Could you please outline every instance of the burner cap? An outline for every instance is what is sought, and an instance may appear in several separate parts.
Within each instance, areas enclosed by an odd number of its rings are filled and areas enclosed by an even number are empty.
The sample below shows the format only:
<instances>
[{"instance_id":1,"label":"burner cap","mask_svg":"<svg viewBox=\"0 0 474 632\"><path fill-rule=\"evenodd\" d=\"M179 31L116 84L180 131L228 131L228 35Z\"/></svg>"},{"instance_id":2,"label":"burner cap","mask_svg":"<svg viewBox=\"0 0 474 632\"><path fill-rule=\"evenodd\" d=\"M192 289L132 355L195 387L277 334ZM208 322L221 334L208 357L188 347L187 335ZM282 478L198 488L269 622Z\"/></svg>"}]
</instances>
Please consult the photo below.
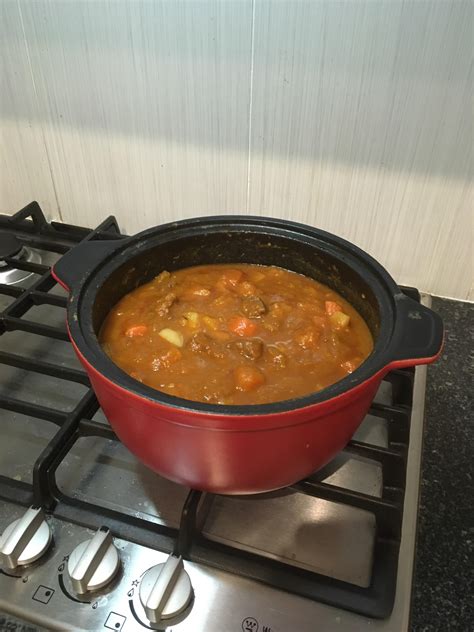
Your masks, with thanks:
<instances>
[{"instance_id":1,"label":"burner cap","mask_svg":"<svg viewBox=\"0 0 474 632\"><path fill-rule=\"evenodd\" d=\"M0 261L8 257L12 257L16 255L20 252L22 248L22 244L20 240L13 234L8 233L4 232L0 232Z\"/></svg>"}]
</instances>

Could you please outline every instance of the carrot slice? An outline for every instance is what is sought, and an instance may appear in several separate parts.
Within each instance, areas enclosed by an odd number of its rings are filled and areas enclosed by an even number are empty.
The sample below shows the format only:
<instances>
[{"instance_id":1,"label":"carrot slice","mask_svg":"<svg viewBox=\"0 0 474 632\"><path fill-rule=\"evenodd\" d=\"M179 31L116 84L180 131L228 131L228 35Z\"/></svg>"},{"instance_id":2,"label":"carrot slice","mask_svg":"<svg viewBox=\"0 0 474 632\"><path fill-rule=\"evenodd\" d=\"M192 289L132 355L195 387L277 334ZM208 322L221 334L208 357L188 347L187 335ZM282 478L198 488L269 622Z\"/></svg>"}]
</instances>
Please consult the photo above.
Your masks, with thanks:
<instances>
[{"instance_id":1,"label":"carrot slice","mask_svg":"<svg viewBox=\"0 0 474 632\"><path fill-rule=\"evenodd\" d=\"M239 336L250 336L254 335L257 329L257 325L251 320L243 316L237 315L228 320L228 326L229 330Z\"/></svg>"},{"instance_id":2,"label":"carrot slice","mask_svg":"<svg viewBox=\"0 0 474 632\"><path fill-rule=\"evenodd\" d=\"M331 315L336 312L342 312L342 308L337 302L333 301L325 301L325 310L328 315Z\"/></svg>"},{"instance_id":3,"label":"carrot slice","mask_svg":"<svg viewBox=\"0 0 474 632\"><path fill-rule=\"evenodd\" d=\"M243 365L236 368L234 372L234 376L237 389L244 391L250 391L255 389L262 385L265 381L265 378L262 372L256 367L252 366Z\"/></svg>"},{"instance_id":4,"label":"carrot slice","mask_svg":"<svg viewBox=\"0 0 474 632\"><path fill-rule=\"evenodd\" d=\"M147 326L145 325L134 325L130 327L125 331L125 335L130 338L136 337L139 336L144 336L147 330Z\"/></svg>"}]
</instances>

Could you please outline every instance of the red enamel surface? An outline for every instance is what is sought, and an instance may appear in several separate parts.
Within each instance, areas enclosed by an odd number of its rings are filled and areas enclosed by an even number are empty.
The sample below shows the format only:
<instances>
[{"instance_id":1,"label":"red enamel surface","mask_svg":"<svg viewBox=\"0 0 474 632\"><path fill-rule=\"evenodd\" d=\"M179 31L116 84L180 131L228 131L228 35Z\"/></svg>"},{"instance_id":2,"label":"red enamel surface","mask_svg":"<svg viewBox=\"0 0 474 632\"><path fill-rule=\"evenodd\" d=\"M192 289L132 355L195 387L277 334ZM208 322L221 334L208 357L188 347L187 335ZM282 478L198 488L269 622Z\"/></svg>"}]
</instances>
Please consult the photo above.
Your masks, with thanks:
<instances>
[{"instance_id":1,"label":"red enamel surface","mask_svg":"<svg viewBox=\"0 0 474 632\"><path fill-rule=\"evenodd\" d=\"M182 410L147 399L118 386L92 367L76 349L78 355L87 371L95 392L107 418L124 445L149 467L165 477L196 489L229 494L263 492L289 485L307 476L325 465L347 444L366 414L385 371L374 376L362 384L328 401L282 413L251 416L212 415L196 411Z\"/></svg>"}]
</instances>

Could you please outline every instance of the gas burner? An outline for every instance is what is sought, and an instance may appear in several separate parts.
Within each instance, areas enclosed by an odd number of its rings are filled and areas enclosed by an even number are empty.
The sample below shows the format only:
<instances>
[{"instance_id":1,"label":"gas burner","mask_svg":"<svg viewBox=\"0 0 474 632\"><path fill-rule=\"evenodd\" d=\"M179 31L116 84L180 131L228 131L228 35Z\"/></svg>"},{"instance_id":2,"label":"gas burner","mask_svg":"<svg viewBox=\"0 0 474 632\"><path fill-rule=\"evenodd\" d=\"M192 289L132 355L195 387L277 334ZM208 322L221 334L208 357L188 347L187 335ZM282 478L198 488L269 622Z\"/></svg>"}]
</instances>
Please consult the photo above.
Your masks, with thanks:
<instances>
[{"instance_id":1,"label":"gas burner","mask_svg":"<svg viewBox=\"0 0 474 632\"><path fill-rule=\"evenodd\" d=\"M13 234L0 232L0 283L8 285L18 284L32 276L32 272L16 268L11 259L21 263L25 262L30 263L41 263L41 257L38 252L23 245L21 241Z\"/></svg>"}]
</instances>

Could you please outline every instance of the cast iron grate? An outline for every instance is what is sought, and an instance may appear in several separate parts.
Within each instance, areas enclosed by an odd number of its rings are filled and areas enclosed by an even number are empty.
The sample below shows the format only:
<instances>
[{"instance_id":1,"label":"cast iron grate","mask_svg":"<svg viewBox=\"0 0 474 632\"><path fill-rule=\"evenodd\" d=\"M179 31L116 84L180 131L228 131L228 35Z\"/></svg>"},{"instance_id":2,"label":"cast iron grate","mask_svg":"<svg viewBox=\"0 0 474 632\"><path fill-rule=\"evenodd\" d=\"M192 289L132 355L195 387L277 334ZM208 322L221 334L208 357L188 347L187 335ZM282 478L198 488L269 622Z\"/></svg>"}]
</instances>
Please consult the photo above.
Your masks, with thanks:
<instances>
[{"instance_id":1,"label":"cast iron grate","mask_svg":"<svg viewBox=\"0 0 474 632\"><path fill-rule=\"evenodd\" d=\"M56 482L56 470L65 456L80 437L95 437L118 440L111 428L92 418L100 407L90 387L71 412L64 412L4 395L0 396L0 409L25 414L39 420L46 420L56 425L58 430L34 464L31 483L0 475L0 499L27 506L39 505L57 517L90 528L98 528L105 523L115 536L170 553L179 553L187 559L258 580L286 591L375 618L388 617L392 609L395 595L405 487L406 465L409 437L414 371L410 369L390 373L386 378L392 385L392 405L373 403L369 414L386 420L388 429L388 449L353 440L346 447L346 452L378 462L382 468L383 490L380 498L328 484L314 477L298 482L291 489L317 498L364 510L375 516L376 530L371 581L368 587L361 587L208 539L198 527L198 511L204 494L191 489L183 506L179 529L153 523L141 518L67 495L60 490ZM13 234L26 246L63 254L83 240L117 239L121 237L115 217L110 216L94 230L56 222L48 223L37 202L33 202L12 216L0 216L0 230ZM46 304L66 308L67 298L50 292L56 284L49 267L38 263L19 262L13 258L6 260L7 264L36 273L40 277L27 288L0 284L0 293L14 299L0 314L0 336L5 332L18 330L59 340L68 341L66 329L28 320L28 311L34 306ZM89 386L87 375L82 371L45 362L37 357L26 357L0 351L0 363L25 370ZM410 297L420 300L419 292L413 288L402 288Z\"/></svg>"}]
</instances>

